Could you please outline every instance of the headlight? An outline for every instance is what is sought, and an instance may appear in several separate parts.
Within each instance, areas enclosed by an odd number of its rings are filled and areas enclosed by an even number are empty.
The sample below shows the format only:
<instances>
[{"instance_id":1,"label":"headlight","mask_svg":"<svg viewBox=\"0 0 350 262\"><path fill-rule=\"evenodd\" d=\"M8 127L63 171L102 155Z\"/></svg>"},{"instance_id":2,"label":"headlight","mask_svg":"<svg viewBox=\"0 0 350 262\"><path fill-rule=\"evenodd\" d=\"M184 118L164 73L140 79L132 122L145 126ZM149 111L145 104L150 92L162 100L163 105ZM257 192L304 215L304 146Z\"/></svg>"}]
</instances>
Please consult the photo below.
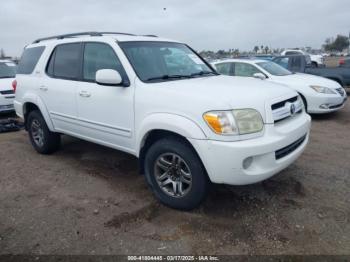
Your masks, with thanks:
<instances>
[{"instance_id":1,"label":"headlight","mask_svg":"<svg viewBox=\"0 0 350 262\"><path fill-rule=\"evenodd\" d=\"M313 85L309 86L314 90L319 93L330 94L337 94L336 92L329 88L320 86Z\"/></svg>"},{"instance_id":2,"label":"headlight","mask_svg":"<svg viewBox=\"0 0 350 262\"><path fill-rule=\"evenodd\" d=\"M214 111L204 114L204 119L210 128L216 133L222 135L241 135L259 132L263 130L263 122L260 113L253 109L237 109L239 110L227 111Z\"/></svg>"}]
</instances>

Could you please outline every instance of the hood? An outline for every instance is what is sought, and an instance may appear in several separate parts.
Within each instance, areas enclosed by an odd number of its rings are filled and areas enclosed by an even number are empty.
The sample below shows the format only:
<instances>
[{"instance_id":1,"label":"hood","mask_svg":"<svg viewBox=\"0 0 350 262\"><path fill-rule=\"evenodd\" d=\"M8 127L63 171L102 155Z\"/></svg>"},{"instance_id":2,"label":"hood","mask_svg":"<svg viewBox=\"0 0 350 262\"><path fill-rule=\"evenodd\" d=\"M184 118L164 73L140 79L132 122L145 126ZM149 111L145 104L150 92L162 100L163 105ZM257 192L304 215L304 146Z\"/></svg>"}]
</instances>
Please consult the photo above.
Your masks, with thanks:
<instances>
[{"instance_id":1,"label":"hood","mask_svg":"<svg viewBox=\"0 0 350 262\"><path fill-rule=\"evenodd\" d=\"M12 83L15 78L0 78L0 91L2 91L13 90L12 85Z\"/></svg>"},{"instance_id":2,"label":"hood","mask_svg":"<svg viewBox=\"0 0 350 262\"><path fill-rule=\"evenodd\" d=\"M182 109L184 113L192 111L194 114L203 113L213 110L226 110L248 108L255 109L260 112L265 120L266 105L270 106L272 102L278 101L289 98L296 95L296 92L279 84L273 83L252 78L226 76L220 75L190 79L149 84L141 83L145 87L138 90L138 94L144 98L150 96L148 99L152 101L154 108L156 100L162 109L166 108L168 112L175 111ZM140 90L148 90L147 92Z\"/></svg>"},{"instance_id":3,"label":"hood","mask_svg":"<svg viewBox=\"0 0 350 262\"><path fill-rule=\"evenodd\" d=\"M285 76L273 76L272 79L273 81L290 86L306 86L315 85L327 87L333 89L340 88L341 86L336 82L332 80L323 77L307 74L299 73L294 74Z\"/></svg>"}]
</instances>

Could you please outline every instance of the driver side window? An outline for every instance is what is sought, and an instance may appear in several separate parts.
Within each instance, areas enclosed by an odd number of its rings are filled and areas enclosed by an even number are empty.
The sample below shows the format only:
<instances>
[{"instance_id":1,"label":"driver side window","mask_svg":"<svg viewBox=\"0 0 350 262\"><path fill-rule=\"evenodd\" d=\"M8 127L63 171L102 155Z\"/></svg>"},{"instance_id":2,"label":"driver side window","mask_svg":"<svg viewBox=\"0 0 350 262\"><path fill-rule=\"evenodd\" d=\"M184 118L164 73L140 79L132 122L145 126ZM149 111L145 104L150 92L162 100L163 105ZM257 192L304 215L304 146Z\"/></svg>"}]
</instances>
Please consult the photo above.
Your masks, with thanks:
<instances>
[{"instance_id":1,"label":"driver side window","mask_svg":"<svg viewBox=\"0 0 350 262\"><path fill-rule=\"evenodd\" d=\"M250 64L244 63L235 63L235 76L248 77L254 77L254 74L257 73L261 73L256 67Z\"/></svg>"},{"instance_id":2,"label":"driver side window","mask_svg":"<svg viewBox=\"0 0 350 262\"><path fill-rule=\"evenodd\" d=\"M85 43L84 54L83 77L84 80L91 81L95 81L96 73L98 70L105 69L111 69L115 70L119 72L123 79L125 79L126 75L121 63L114 51L111 47L105 44L101 43Z\"/></svg>"}]
</instances>

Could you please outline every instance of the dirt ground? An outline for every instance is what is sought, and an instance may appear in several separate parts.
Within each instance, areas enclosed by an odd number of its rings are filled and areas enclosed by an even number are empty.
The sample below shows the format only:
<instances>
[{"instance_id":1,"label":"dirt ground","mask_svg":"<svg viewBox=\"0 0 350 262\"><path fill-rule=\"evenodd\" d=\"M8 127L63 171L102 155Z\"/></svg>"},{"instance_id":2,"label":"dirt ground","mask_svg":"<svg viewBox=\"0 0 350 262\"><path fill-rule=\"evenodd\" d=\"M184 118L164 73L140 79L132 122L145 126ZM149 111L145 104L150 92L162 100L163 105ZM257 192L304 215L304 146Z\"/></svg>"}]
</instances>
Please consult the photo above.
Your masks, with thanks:
<instances>
[{"instance_id":1,"label":"dirt ground","mask_svg":"<svg viewBox=\"0 0 350 262\"><path fill-rule=\"evenodd\" d=\"M334 114L314 117L310 144L300 159L286 170L269 180L255 185L238 187L218 185L214 186L206 201L197 209L191 212L182 212L170 209L159 204L148 190L143 176L138 175L137 160L131 156L103 147L65 136L62 149L54 155L44 156L35 153L29 142L25 131L0 134L0 254L7 254L192 254L350 254L350 102L346 108Z\"/></svg>"}]
</instances>

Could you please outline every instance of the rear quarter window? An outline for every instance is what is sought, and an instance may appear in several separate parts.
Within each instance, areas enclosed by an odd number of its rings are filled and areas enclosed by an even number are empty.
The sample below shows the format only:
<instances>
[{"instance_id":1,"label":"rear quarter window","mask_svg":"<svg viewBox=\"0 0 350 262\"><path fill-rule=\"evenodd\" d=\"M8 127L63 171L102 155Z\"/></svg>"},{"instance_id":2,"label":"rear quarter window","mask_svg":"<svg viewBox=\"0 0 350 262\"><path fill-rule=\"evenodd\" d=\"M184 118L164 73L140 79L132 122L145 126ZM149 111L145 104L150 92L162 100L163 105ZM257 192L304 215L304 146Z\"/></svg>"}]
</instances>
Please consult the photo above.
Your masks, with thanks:
<instances>
[{"instance_id":1,"label":"rear quarter window","mask_svg":"<svg viewBox=\"0 0 350 262\"><path fill-rule=\"evenodd\" d=\"M40 58L45 48L44 46L42 46L38 47L26 48L23 53L18 66L17 74L32 74L32 73Z\"/></svg>"}]
</instances>

